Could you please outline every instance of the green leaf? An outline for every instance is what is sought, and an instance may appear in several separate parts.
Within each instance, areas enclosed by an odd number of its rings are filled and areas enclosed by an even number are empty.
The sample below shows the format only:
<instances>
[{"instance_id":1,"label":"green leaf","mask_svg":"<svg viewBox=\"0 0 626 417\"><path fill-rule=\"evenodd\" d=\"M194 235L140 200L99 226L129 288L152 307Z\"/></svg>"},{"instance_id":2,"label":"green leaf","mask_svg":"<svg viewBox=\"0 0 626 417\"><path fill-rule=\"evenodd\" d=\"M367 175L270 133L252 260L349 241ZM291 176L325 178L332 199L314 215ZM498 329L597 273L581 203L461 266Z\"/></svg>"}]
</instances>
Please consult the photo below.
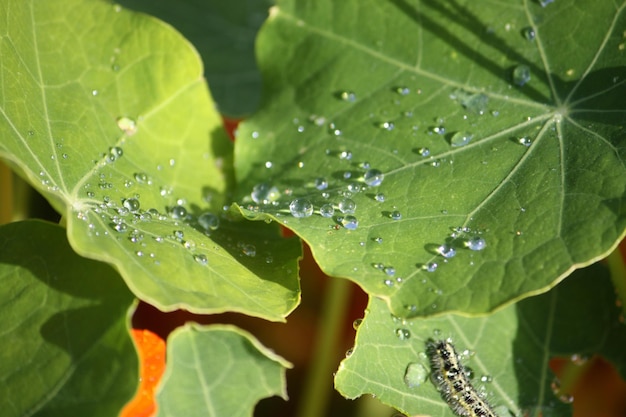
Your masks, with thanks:
<instances>
[{"instance_id":1,"label":"green leaf","mask_svg":"<svg viewBox=\"0 0 626 417\"><path fill-rule=\"evenodd\" d=\"M486 312L532 294L542 293L576 269L606 255L624 235L626 172L624 164L626 105L625 1L558 0L542 8L538 2L527 0L499 2L454 1L317 1L314 6L294 0L280 1L258 37L258 55L267 93L264 107L239 129L235 152L242 210L251 218L273 218L292 229L311 246L314 256L326 273L355 281L369 293L386 299L396 315L428 315L459 310L469 314ZM290 214L289 204L299 198L311 203L312 217L296 218ZM385 176L380 185L366 185L365 173L372 168ZM341 199L348 197L357 205L354 214L340 212ZM334 217L326 218L319 214L325 204L334 205ZM316 189L317 177L329 182L326 190ZM367 181L375 184L378 172L372 171Z\"/></svg>"},{"instance_id":2,"label":"green leaf","mask_svg":"<svg viewBox=\"0 0 626 417\"><path fill-rule=\"evenodd\" d=\"M3 329L0 336L0 401L3 405L2 414L6 417L32 415L61 416L77 415L106 417L117 414L134 393L138 376L137 356L128 332L129 310L134 298L115 271L108 265L79 257L71 249L65 236L65 230L58 226L38 221L28 221L0 226L0 315L3 319Z\"/></svg>"},{"instance_id":3,"label":"green leaf","mask_svg":"<svg viewBox=\"0 0 626 417\"><path fill-rule=\"evenodd\" d=\"M285 383L285 368L292 368L290 364L263 346L250 334L233 326L220 325L206 326L191 324L177 329L168 337L167 348L167 367L157 394L158 416L228 416L235 417L252 416L254 407L258 400L275 395L287 399Z\"/></svg>"},{"instance_id":4,"label":"green leaf","mask_svg":"<svg viewBox=\"0 0 626 417\"><path fill-rule=\"evenodd\" d=\"M136 296L166 311L182 307L198 313L237 311L273 320L282 320L298 303L297 266L301 246L296 239L286 241L279 236L277 226L247 224L223 213L227 188L232 185L232 151L203 81L200 59L187 41L164 23L104 2L81 0L44 2L13 0L0 4L0 83L0 153L67 218L68 237L75 250L82 255L114 264Z\"/></svg>"},{"instance_id":5,"label":"green leaf","mask_svg":"<svg viewBox=\"0 0 626 417\"><path fill-rule=\"evenodd\" d=\"M167 0L121 0L121 5L153 15L173 25L193 44L203 58L205 75L211 89L211 93L217 104L221 113L233 117L241 117L253 113L259 106L261 87L261 77L255 60L254 43L258 29L267 17L268 11L273 2L269 0L231 0L227 2L216 0L181 0L174 2Z\"/></svg>"},{"instance_id":6,"label":"green leaf","mask_svg":"<svg viewBox=\"0 0 626 417\"><path fill-rule=\"evenodd\" d=\"M626 375L626 355L623 349L626 339L608 272L604 266L598 264L576 271L571 277L548 293L524 300L486 317L468 318L450 314L436 318L407 320L393 316L383 301L372 298L365 317L357 330L357 337L352 354L340 364L335 381L337 389L349 399L368 393L375 394L381 401L411 415L455 416L428 377L431 370L425 347L426 340L451 338L459 354L467 350L474 353L462 356L462 365L472 368L474 375L473 384L476 389L484 388L489 402L501 412L497 415L504 416L507 409L514 415L541 415L563 416L572 414L569 407L561 403L549 388L555 377L548 367L549 358L577 354L584 358L598 353L611 361L622 375Z\"/></svg>"}]
</instances>

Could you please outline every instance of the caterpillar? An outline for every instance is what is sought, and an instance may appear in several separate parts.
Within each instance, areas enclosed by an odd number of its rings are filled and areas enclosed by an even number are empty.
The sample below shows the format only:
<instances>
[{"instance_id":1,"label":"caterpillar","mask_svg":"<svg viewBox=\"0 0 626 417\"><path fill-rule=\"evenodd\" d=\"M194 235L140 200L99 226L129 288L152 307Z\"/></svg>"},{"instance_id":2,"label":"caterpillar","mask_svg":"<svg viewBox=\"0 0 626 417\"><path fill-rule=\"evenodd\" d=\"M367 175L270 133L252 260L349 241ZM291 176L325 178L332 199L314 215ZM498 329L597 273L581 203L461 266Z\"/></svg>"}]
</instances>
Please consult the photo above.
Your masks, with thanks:
<instances>
[{"instance_id":1,"label":"caterpillar","mask_svg":"<svg viewBox=\"0 0 626 417\"><path fill-rule=\"evenodd\" d=\"M426 343L427 348L426 352L430 360L431 368L431 380L440 392L442 397L456 415L463 417L498 417L491 406L473 386L468 378L466 369L460 362L459 356L456 351L453 345L449 339L436 341L429 338Z\"/></svg>"}]
</instances>

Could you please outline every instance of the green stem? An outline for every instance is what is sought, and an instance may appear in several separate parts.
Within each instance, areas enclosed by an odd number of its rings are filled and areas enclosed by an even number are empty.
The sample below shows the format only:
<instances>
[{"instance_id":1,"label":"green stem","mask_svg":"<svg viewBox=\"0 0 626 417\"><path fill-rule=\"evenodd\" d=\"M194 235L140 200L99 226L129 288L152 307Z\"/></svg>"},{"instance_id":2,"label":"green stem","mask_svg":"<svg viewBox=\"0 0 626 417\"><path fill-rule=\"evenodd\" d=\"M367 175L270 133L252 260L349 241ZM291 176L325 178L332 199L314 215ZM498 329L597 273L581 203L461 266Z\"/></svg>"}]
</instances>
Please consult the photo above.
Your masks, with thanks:
<instances>
[{"instance_id":1,"label":"green stem","mask_svg":"<svg viewBox=\"0 0 626 417\"><path fill-rule=\"evenodd\" d=\"M616 293L621 303L623 314L626 314L626 268L625 261L621 254L618 246L606 259L610 270L611 279L613 283Z\"/></svg>"},{"instance_id":2,"label":"green stem","mask_svg":"<svg viewBox=\"0 0 626 417\"><path fill-rule=\"evenodd\" d=\"M340 278L331 278L324 299L321 321L318 325L318 331L312 360L303 391L303 395L296 416L301 417L317 417L324 416L332 389L332 377L337 365L336 361L338 342L348 309L351 286L350 281Z\"/></svg>"},{"instance_id":3,"label":"green stem","mask_svg":"<svg viewBox=\"0 0 626 417\"><path fill-rule=\"evenodd\" d=\"M14 196L13 187L13 176L12 172L8 166L1 162L0 163L0 224L6 224L13 221L13 194Z\"/></svg>"}]
</instances>

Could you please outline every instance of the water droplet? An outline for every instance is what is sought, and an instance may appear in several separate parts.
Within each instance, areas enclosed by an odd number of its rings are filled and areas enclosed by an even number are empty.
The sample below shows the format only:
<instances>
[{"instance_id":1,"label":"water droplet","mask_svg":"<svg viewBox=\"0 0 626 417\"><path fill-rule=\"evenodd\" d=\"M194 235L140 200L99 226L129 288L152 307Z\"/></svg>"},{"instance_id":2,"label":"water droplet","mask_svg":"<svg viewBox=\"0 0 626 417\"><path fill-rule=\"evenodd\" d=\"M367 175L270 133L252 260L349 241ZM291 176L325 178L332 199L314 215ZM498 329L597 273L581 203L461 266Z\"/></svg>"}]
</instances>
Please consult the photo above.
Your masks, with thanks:
<instances>
[{"instance_id":1,"label":"water droplet","mask_svg":"<svg viewBox=\"0 0 626 417\"><path fill-rule=\"evenodd\" d=\"M426 157L430 155L430 149L426 147L421 147L423 148L419 148L417 151L418 154L424 157Z\"/></svg>"},{"instance_id":2,"label":"water droplet","mask_svg":"<svg viewBox=\"0 0 626 417\"><path fill-rule=\"evenodd\" d=\"M388 131L392 131L395 127L395 125L393 122L389 121L386 121L378 123L378 127L384 129Z\"/></svg>"},{"instance_id":3,"label":"water droplet","mask_svg":"<svg viewBox=\"0 0 626 417\"><path fill-rule=\"evenodd\" d=\"M97 89L95 89L91 91L92 95L93 96L97 96L99 93Z\"/></svg>"},{"instance_id":4,"label":"water droplet","mask_svg":"<svg viewBox=\"0 0 626 417\"><path fill-rule=\"evenodd\" d=\"M138 183L145 184L151 184L151 180L149 176L145 173L136 173L134 174L134 178Z\"/></svg>"},{"instance_id":5,"label":"water droplet","mask_svg":"<svg viewBox=\"0 0 626 417\"><path fill-rule=\"evenodd\" d=\"M384 174L379 170L375 169L368 169L364 174L363 178L365 183L369 186L378 186L382 183L384 178Z\"/></svg>"},{"instance_id":6,"label":"water droplet","mask_svg":"<svg viewBox=\"0 0 626 417\"><path fill-rule=\"evenodd\" d=\"M339 95L342 101L352 102L356 101L357 97L355 93L351 91L342 91Z\"/></svg>"},{"instance_id":7,"label":"water droplet","mask_svg":"<svg viewBox=\"0 0 626 417\"><path fill-rule=\"evenodd\" d=\"M440 135L444 135L446 131L445 127L441 125L433 127L431 129L432 132Z\"/></svg>"},{"instance_id":8,"label":"water droplet","mask_svg":"<svg viewBox=\"0 0 626 417\"><path fill-rule=\"evenodd\" d=\"M373 241L379 244L382 244L383 242L383 238L381 237L376 237L371 239L373 240Z\"/></svg>"},{"instance_id":9,"label":"water droplet","mask_svg":"<svg viewBox=\"0 0 626 417\"><path fill-rule=\"evenodd\" d=\"M255 257L256 255L256 249L255 245L247 243L242 243L241 241L238 245L238 246L241 250L242 253L246 256L251 257Z\"/></svg>"},{"instance_id":10,"label":"water droplet","mask_svg":"<svg viewBox=\"0 0 626 417\"><path fill-rule=\"evenodd\" d=\"M385 279L383 282L386 286L391 287L395 286L394 285L394 284L393 280L389 279Z\"/></svg>"},{"instance_id":11,"label":"water droplet","mask_svg":"<svg viewBox=\"0 0 626 417\"><path fill-rule=\"evenodd\" d=\"M390 217L391 219L396 220L400 220L402 218L402 214L398 211L397 210L392 212L391 211Z\"/></svg>"},{"instance_id":12,"label":"water droplet","mask_svg":"<svg viewBox=\"0 0 626 417\"><path fill-rule=\"evenodd\" d=\"M333 216L335 211L335 210L332 204L325 204L320 207L320 214L322 217L329 218Z\"/></svg>"},{"instance_id":13,"label":"water droplet","mask_svg":"<svg viewBox=\"0 0 626 417\"><path fill-rule=\"evenodd\" d=\"M439 265L435 262L430 262L425 265L424 264L424 269L428 272L434 272L437 270L438 266Z\"/></svg>"},{"instance_id":14,"label":"water droplet","mask_svg":"<svg viewBox=\"0 0 626 417\"><path fill-rule=\"evenodd\" d=\"M387 266L383 268L383 272L388 275L391 276L395 275L396 271L395 268L390 266Z\"/></svg>"},{"instance_id":15,"label":"water droplet","mask_svg":"<svg viewBox=\"0 0 626 417\"><path fill-rule=\"evenodd\" d=\"M256 203L265 205L270 204L276 201L280 198L280 193L277 187L271 185L267 183L261 183L254 186L251 195L252 200Z\"/></svg>"},{"instance_id":16,"label":"water droplet","mask_svg":"<svg viewBox=\"0 0 626 417\"><path fill-rule=\"evenodd\" d=\"M482 250L486 247L486 243L484 239L482 237L478 236L473 236L467 240L466 244L469 250L478 251Z\"/></svg>"},{"instance_id":17,"label":"water droplet","mask_svg":"<svg viewBox=\"0 0 626 417\"><path fill-rule=\"evenodd\" d=\"M410 94L410 89L407 87L398 87L394 90L399 94L404 96Z\"/></svg>"},{"instance_id":18,"label":"water droplet","mask_svg":"<svg viewBox=\"0 0 626 417\"><path fill-rule=\"evenodd\" d=\"M356 331L358 328L361 324L363 320L363 319L358 318L360 319L355 319L353 322L353 327Z\"/></svg>"},{"instance_id":19,"label":"water droplet","mask_svg":"<svg viewBox=\"0 0 626 417\"><path fill-rule=\"evenodd\" d=\"M341 160L351 160L353 157L353 155L351 151L347 150L345 151L340 151L338 155Z\"/></svg>"},{"instance_id":20,"label":"water droplet","mask_svg":"<svg viewBox=\"0 0 626 417\"><path fill-rule=\"evenodd\" d=\"M130 199L125 199L122 204L126 208L131 212L136 212L140 207L140 203L138 199L134 198L128 198Z\"/></svg>"},{"instance_id":21,"label":"water droplet","mask_svg":"<svg viewBox=\"0 0 626 417\"><path fill-rule=\"evenodd\" d=\"M355 230L358 226L358 220L353 216L349 215L344 217L341 221L343 227L349 230Z\"/></svg>"},{"instance_id":22,"label":"water droplet","mask_svg":"<svg viewBox=\"0 0 626 417\"><path fill-rule=\"evenodd\" d=\"M385 195L382 193L377 193L375 196L375 200L379 202L384 202L385 200Z\"/></svg>"},{"instance_id":23,"label":"water droplet","mask_svg":"<svg viewBox=\"0 0 626 417\"><path fill-rule=\"evenodd\" d=\"M125 117L119 117L116 121L118 126L127 136L131 136L135 134L137 132L137 128L135 120L132 119L124 116Z\"/></svg>"},{"instance_id":24,"label":"water droplet","mask_svg":"<svg viewBox=\"0 0 626 417\"><path fill-rule=\"evenodd\" d=\"M312 203L308 199L300 198L292 201L289 206L290 211L293 217L299 218L303 218L311 216L314 208Z\"/></svg>"},{"instance_id":25,"label":"water droplet","mask_svg":"<svg viewBox=\"0 0 626 417\"><path fill-rule=\"evenodd\" d=\"M265 167L265 168L269 169L272 168L273 164L274 163L270 161L266 161L264 165Z\"/></svg>"},{"instance_id":26,"label":"water droplet","mask_svg":"<svg viewBox=\"0 0 626 417\"><path fill-rule=\"evenodd\" d=\"M321 191L327 189L329 184L327 180L326 179L322 177L319 177L314 180L315 188Z\"/></svg>"},{"instance_id":27,"label":"water droplet","mask_svg":"<svg viewBox=\"0 0 626 417\"><path fill-rule=\"evenodd\" d=\"M407 340L410 338L411 334L409 330L404 328L399 328L395 330L396 336L401 340Z\"/></svg>"},{"instance_id":28,"label":"water droplet","mask_svg":"<svg viewBox=\"0 0 626 417\"><path fill-rule=\"evenodd\" d=\"M343 198L338 204L338 208L342 213L347 214L352 214L355 212L356 208L356 204L353 200L348 198Z\"/></svg>"},{"instance_id":29,"label":"water droplet","mask_svg":"<svg viewBox=\"0 0 626 417\"><path fill-rule=\"evenodd\" d=\"M518 138L517 141L518 143L527 147L529 147L532 143L531 139L529 137L525 136Z\"/></svg>"},{"instance_id":30,"label":"water droplet","mask_svg":"<svg viewBox=\"0 0 626 417\"><path fill-rule=\"evenodd\" d=\"M199 216L197 220L199 225L207 231L215 230L219 228L219 217L214 214L209 212L205 212Z\"/></svg>"},{"instance_id":31,"label":"water droplet","mask_svg":"<svg viewBox=\"0 0 626 417\"><path fill-rule=\"evenodd\" d=\"M530 68L526 65L518 65L513 69L512 76L513 83L519 86L523 86L530 81L531 77L530 72Z\"/></svg>"},{"instance_id":32,"label":"water droplet","mask_svg":"<svg viewBox=\"0 0 626 417\"><path fill-rule=\"evenodd\" d=\"M468 132L458 131L460 132L457 132L451 137L450 142L451 146L456 147L461 147L466 145L470 142L473 137L473 135Z\"/></svg>"},{"instance_id":33,"label":"water droplet","mask_svg":"<svg viewBox=\"0 0 626 417\"><path fill-rule=\"evenodd\" d=\"M258 131L255 131L251 132L251 138L254 139L258 139L259 137L260 136Z\"/></svg>"},{"instance_id":34,"label":"water droplet","mask_svg":"<svg viewBox=\"0 0 626 417\"><path fill-rule=\"evenodd\" d=\"M127 225L124 223L117 223L119 224L115 224L113 228L118 232L123 233L125 233L127 230Z\"/></svg>"},{"instance_id":35,"label":"water droplet","mask_svg":"<svg viewBox=\"0 0 626 417\"><path fill-rule=\"evenodd\" d=\"M538 0L540 5L543 7L545 7L549 4L553 2L555 0Z\"/></svg>"},{"instance_id":36,"label":"water droplet","mask_svg":"<svg viewBox=\"0 0 626 417\"><path fill-rule=\"evenodd\" d=\"M208 259L206 255L202 254L195 254L193 257L196 262L203 266L208 264Z\"/></svg>"},{"instance_id":37,"label":"water droplet","mask_svg":"<svg viewBox=\"0 0 626 417\"><path fill-rule=\"evenodd\" d=\"M404 377L404 381L408 388L417 388L426 381L428 373L427 369L423 365L419 363L409 363L405 371Z\"/></svg>"},{"instance_id":38,"label":"water droplet","mask_svg":"<svg viewBox=\"0 0 626 417\"><path fill-rule=\"evenodd\" d=\"M106 157L108 162L114 162L118 159L123 155L123 150L119 147L110 147L109 150L107 157Z\"/></svg>"},{"instance_id":39,"label":"water droplet","mask_svg":"<svg viewBox=\"0 0 626 417\"><path fill-rule=\"evenodd\" d=\"M493 382L493 377L489 375L483 375L482 377L481 375L480 381L484 383L489 383Z\"/></svg>"},{"instance_id":40,"label":"water droplet","mask_svg":"<svg viewBox=\"0 0 626 417\"><path fill-rule=\"evenodd\" d=\"M456 255L456 251L452 246L445 244L438 246L437 251L438 253L445 258L451 258L455 256Z\"/></svg>"},{"instance_id":41,"label":"water droplet","mask_svg":"<svg viewBox=\"0 0 626 417\"><path fill-rule=\"evenodd\" d=\"M174 219L178 219L182 220L186 218L187 214L187 210L184 207L180 206L175 206L170 209L170 216Z\"/></svg>"},{"instance_id":42,"label":"water droplet","mask_svg":"<svg viewBox=\"0 0 626 417\"><path fill-rule=\"evenodd\" d=\"M533 41L535 39L536 35L536 33L533 27L527 26L529 27L524 27L521 31L522 35L525 39L529 41Z\"/></svg>"},{"instance_id":43,"label":"water droplet","mask_svg":"<svg viewBox=\"0 0 626 417\"><path fill-rule=\"evenodd\" d=\"M345 171L343 174L343 178L346 179L350 179L352 175L353 174L349 171Z\"/></svg>"}]
</instances>

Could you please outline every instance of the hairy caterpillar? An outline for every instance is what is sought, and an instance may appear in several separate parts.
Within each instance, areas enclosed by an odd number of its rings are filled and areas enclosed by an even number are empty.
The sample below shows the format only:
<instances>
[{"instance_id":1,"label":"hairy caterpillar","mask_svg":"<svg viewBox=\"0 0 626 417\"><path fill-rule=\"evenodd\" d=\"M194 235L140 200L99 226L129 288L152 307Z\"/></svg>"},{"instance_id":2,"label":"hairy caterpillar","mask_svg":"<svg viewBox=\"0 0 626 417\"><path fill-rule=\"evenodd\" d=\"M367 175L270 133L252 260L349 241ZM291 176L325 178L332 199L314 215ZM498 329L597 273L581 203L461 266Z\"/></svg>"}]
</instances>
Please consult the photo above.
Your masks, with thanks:
<instances>
[{"instance_id":1,"label":"hairy caterpillar","mask_svg":"<svg viewBox=\"0 0 626 417\"><path fill-rule=\"evenodd\" d=\"M445 400L453 412L459 416L466 417L498 417L491 406L475 389L468 378L466 370L460 362L459 357L454 347L449 339L436 341L429 339L426 344L432 372L431 379L441 393L442 398Z\"/></svg>"}]
</instances>

